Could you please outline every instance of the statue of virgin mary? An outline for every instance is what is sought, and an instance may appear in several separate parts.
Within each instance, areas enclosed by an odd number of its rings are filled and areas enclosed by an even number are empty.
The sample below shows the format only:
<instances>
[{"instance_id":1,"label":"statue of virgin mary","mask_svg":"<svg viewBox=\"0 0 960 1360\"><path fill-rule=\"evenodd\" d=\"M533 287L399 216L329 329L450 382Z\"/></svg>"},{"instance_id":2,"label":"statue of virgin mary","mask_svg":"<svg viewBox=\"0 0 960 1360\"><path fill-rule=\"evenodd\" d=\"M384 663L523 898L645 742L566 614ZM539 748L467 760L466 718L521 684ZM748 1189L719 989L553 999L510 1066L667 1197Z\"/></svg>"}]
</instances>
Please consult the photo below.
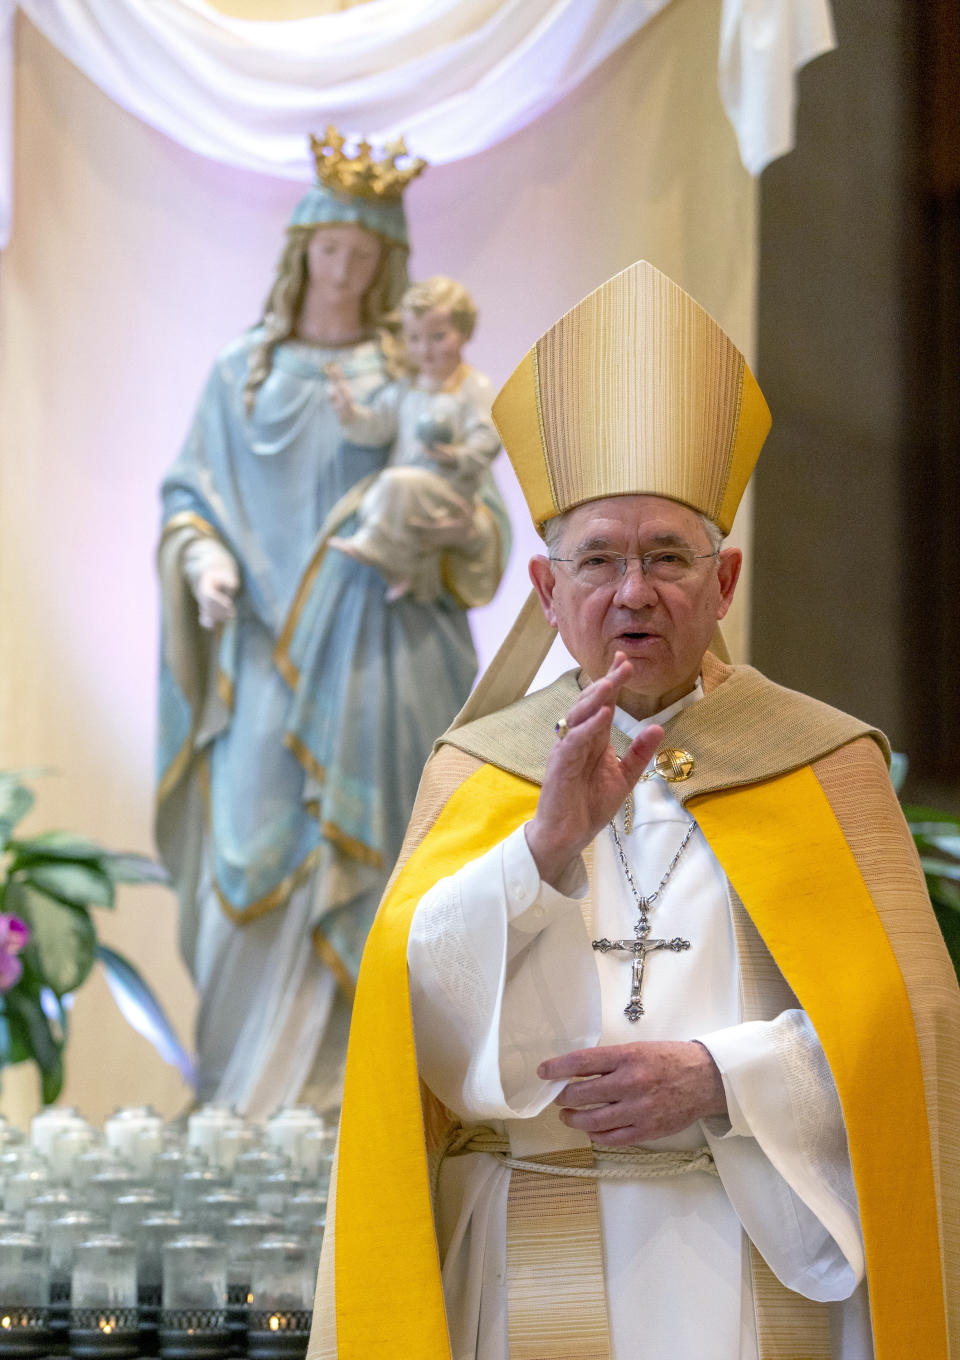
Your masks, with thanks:
<instances>
[{"instance_id":1,"label":"statue of virgin mary","mask_svg":"<svg viewBox=\"0 0 960 1360\"><path fill-rule=\"evenodd\" d=\"M364 142L353 156L332 128L324 139L313 138L319 180L297 204L261 322L220 352L181 453L163 483L163 530L159 552L162 620L156 837L180 900L180 946L201 998L196 1033L200 1099L226 1102L255 1118L296 1100L331 1109L338 1104L353 991L362 946L402 839L425 759L468 695L477 667L466 610L493 597L510 539L506 515L491 480L485 485L470 533L447 547L444 591L431 601L387 600L387 583L377 570L326 547L331 535L350 533L362 495L391 452L348 443L329 402L331 372L342 375L358 405L369 401L391 377L385 321L407 284L408 237L401 192L423 162L410 163L400 143L376 161Z\"/></svg>"}]
</instances>

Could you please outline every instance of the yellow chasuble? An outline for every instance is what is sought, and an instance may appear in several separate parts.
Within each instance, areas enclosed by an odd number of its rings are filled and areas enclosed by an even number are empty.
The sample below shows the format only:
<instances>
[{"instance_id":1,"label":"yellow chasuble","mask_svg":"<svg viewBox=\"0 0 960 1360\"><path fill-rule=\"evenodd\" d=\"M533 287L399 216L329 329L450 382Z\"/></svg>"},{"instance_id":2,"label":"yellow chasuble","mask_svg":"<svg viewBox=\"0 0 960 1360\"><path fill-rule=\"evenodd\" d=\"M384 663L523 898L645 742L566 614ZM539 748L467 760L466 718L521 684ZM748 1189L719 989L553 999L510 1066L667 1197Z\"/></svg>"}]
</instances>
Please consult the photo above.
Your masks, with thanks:
<instances>
[{"instance_id":1,"label":"yellow chasuble","mask_svg":"<svg viewBox=\"0 0 960 1360\"><path fill-rule=\"evenodd\" d=\"M956 1050L937 1058L934 1041L950 1027L956 1037L960 1001L942 942L914 900L879 906L870 846L856 857L850 846L857 832L843 806L837 762L848 747L875 776L881 757L866 728L811 701L778 689L749 669L718 667L718 688L671 722L665 744L685 744L705 765L684 798L777 965L808 1015L824 1048L842 1103L861 1213L876 1360L947 1360L960 1354L954 1303L944 1304L944 1286L956 1293L958 1218L954 1208L938 1209L938 1190L956 1206L959 1176L941 1142L957 1141L957 1127L937 1123L934 1065L956 1063ZM337 1173L335 1249L336 1348L310 1352L353 1360L391 1353L407 1360L447 1360L450 1353L432 1211L428 1159L437 1103L429 1093L421 1104L407 977L407 936L416 905L432 884L488 851L534 814L539 784L499 765L536 761L511 734L534 731L574 693L568 678L513 707L499 764L482 764L458 784L395 876L370 935L360 973L347 1065ZM739 745L711 784L709 767L734 728L744 737L745 713L759 713L773 728L751 781ZM448 738L469 753L497 743L466 728ZM807 1360L803 1348L765 1347L761 1330L761 1355ZM923 960L911 960L908 936L925 932ZM920 873L897 844L902 876ZM941 1094L957 1103L957 1086L940 1078ZM865 831L884 832L878 812ZM790 764L806 745L810 759ZM934 1018L917 1022L924 1006Z\"/></svg>"}]
</instances>

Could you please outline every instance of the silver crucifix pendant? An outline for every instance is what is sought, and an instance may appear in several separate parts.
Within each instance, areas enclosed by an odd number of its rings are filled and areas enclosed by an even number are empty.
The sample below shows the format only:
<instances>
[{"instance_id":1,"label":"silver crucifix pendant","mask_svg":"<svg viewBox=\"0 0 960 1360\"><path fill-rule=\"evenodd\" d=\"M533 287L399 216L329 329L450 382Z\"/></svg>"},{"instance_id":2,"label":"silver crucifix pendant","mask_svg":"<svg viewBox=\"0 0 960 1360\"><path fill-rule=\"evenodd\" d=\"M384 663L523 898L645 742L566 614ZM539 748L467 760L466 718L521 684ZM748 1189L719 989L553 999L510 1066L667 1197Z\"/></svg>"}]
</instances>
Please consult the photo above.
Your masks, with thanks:
<instances>
[{"instance_id":1,"label":"silver crucifix pendant","mask_svg":"<svg viewBox=\"0 0 960 1360\"><path fill-rule=\"evenodd\" d=\"M646 957L648 953L666 949L678 953L690 948L690 941L677 936L670 940L646 938L649 927L642 917L634 927L635 938L631 940L611 940L604 938L592 942L593 950L604 953L614 950L628 952L632 955L630 999L623 1012L631 1023L636 1023L645 1012L641 999Z\"/></svg>"}]
</instances>

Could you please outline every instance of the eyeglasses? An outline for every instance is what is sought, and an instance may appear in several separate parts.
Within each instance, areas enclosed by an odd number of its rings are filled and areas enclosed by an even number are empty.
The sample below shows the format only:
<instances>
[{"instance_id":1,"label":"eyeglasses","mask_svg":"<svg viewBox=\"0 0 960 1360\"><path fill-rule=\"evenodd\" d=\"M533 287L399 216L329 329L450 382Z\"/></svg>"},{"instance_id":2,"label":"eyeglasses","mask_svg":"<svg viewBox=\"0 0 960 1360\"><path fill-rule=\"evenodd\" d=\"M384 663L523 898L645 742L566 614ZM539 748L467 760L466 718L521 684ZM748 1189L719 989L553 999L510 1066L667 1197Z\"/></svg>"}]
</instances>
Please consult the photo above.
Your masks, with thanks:
<instances>
[{"instance_id":1,"label":"eyeglasses","mask_svg":"<svg viewBox=\"0 0 960 1360\"><path fill-rule=\"evenodd\" d=\"M697 554L688 549L677 546L649 551L639 556L604 550L588 549L571 558L550 557L549 561L565 564L577 584L591 589L615 584L625 577L629 563L637 562L645 580L658 584L685 584L696 575L697 562L719 557L719 549L707 554Z\"/></svg>"}]
</instances>

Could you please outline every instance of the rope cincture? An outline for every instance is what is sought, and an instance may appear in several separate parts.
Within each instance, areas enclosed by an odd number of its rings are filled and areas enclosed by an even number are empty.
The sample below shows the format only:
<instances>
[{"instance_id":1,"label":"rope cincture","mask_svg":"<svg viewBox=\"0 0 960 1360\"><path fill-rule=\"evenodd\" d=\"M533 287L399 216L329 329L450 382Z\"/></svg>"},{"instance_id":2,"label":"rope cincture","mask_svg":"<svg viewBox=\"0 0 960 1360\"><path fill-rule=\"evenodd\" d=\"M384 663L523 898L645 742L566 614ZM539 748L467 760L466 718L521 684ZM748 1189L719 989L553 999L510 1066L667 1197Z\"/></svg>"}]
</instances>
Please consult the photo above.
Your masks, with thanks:
<instances>
[{"instance_id":1,"label":"rope cincture","mask_svg":"<svg viewBox=\"0 0 960 1360\"><path fill-rule=\"evenodd\" d=\"M509 1139L486 1126L461 1126L451 1131L436 1162L433 1190L435 1194L439 1169L444 1158L472 1152L482 1152L492 1156L501 1164L511 1169L556 1176L610 1181L657 1180L698 1172L718 1176L712 1151L706 1145L690 1150L671 1150L657 1151L639 1147L610 1149L592 1146L595 1164L591 1167L571 1166L511 1156Z\"/></svg>"}]
</instances>

